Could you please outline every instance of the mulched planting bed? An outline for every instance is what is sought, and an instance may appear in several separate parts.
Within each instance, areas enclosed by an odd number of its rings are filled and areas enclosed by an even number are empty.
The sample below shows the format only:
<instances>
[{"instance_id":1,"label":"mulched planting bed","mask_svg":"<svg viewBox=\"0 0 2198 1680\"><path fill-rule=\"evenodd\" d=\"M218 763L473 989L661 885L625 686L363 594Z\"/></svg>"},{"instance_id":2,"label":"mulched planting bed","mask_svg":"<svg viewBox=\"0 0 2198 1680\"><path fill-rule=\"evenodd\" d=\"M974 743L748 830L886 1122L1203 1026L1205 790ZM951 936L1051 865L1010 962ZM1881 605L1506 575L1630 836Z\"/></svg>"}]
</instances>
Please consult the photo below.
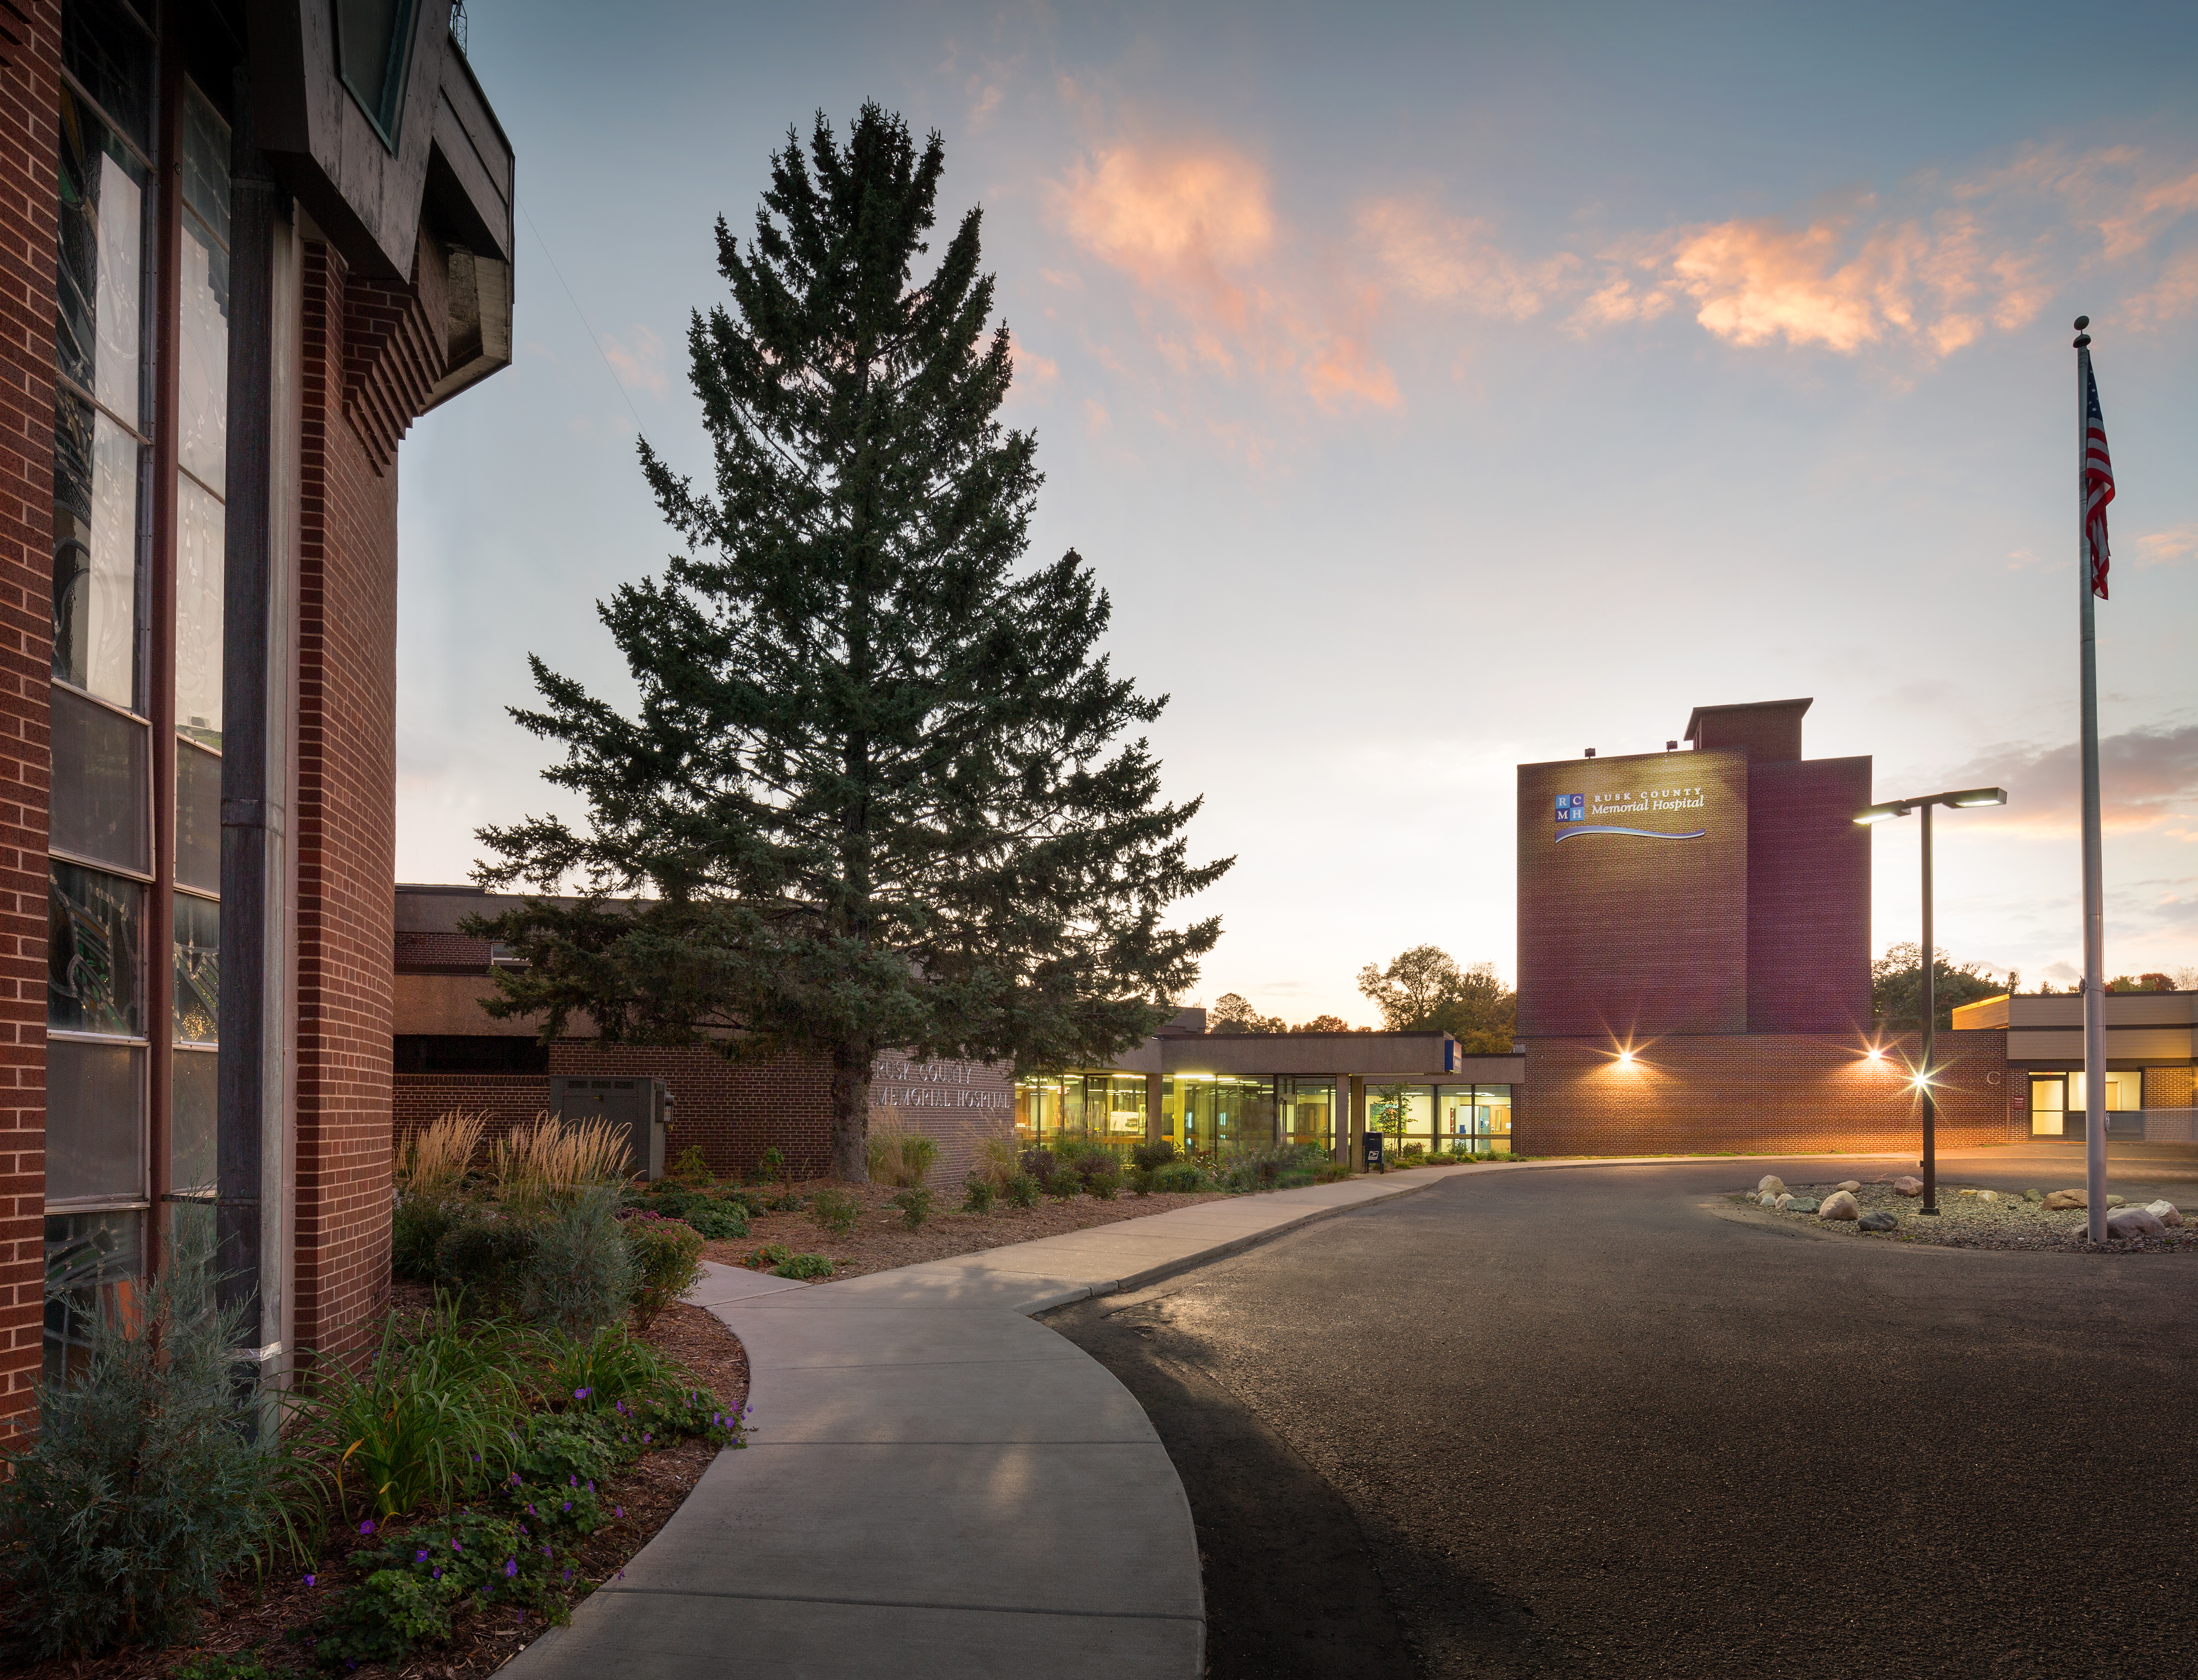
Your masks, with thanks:
<instances>
[{"instance_id":1,"label":"mulched planting bed","mask_svg":"<svg viewBox=\"0 0 2198 1680\"><path fill-rule=\"evenodd\" d=\"M1852 1221L1821 1219L1816 1212L1759 1208L1753 1189L1732 1193L1729 1200L1781 1221L1802 1222L1818 1230L1861 1240L1926 1244L1940 1247L2029 1252L2103 1253L2198 1253L2198 1226L2172 1227L2159 1235L2093 1244L2087 1240L2088 1214L2083 1208L2050 1212L2015 1193L1999 1192L1996 1200L1985 1200L1981 1188L1941 1180L1938 1187L1939 1216L1931 1218L1920 1215L1920 1198L1903 1195L1893 1190L1890 1175L1864 1183L1853 1194L1864 1214L1883 1211L1900 1220L1897 1229L1882 1232L1863 1230ZM1787 1183L1792 1194L1823 1200L1844 1180L1818 1183ZM2037 1188L2046 1193L2069 1186L2047 1183ZM2146 1206L2149 1198L2130 1205Z\"/></svg>"},{"instance_id":2,"label":"mulched planting bed","mask_svg":"<svg viewBox=\"0 0 2198 1680\"><path fill-rule=\"evenodd\" d=\"M268 1669L317 1676L309 1646L288 1637L321 1616L335 1594L361 1578L348 1556L404 1531L410 1519L389 1521L373 1541L358 1536L352 1523L335 1522L323 1555L311 1568L312 1586L286 1557L264 1583L232 1582L222 1605L207 1612L192 1643L157 1650L131 1648L95 1658L49 1660L16 1671L30 1680L160 1680L211 1655L240 1660L254 1652ZM720 1450L696 1437L645 1455L602 1488L625 1514L578 1542L572 1553L576 1578L570 1602L577 1604L593 1584L613 1578L679 1507ZM422 1648L398 1666L370 1663L332 1671L346 1680L452 1680L487 1674L507 1662L544 1630L540 1614L494 1607L460 1613L449 1643ZM745 1406L749 1380L746 1356L736 1337L711 1314L694 1307L677 1304L664 1311L641 1339L681 1362L729 1410ZM429 1304L431 1289L399 1282L392 1291L394 1312L415 1312Z\"/></svg>"},{"instance_id":3,"label":"mulched planting bed","mask_svg":"<svg viewBox=\"0 0 2198 1680\"><path fill-rule=\"evenodd\" d=\"M780 1244L797 1253L818 1253L834 1261L834 1277L846 1278L1148 1216L1203 1202L1233 1199L1225 1193L1155 1193L1141 1198L1125 1190L1112 1201L1081 1196L1061 1201L1049 1197L1028 1210L1002 1204L988 1213L935 1212L920 1229L908 1230L900 1211L890 1206L891 1186L837 1186L853 1196L864 1209L852 1234L841 1238L822 1231L806 1212L762 1214L751 1220L749 1237L706 1244L705 1258L726 1264L744 1264L765 1245ZM794 1185L794 1192L805 1197L827 1186L821 1181ZM783 1194L783 1187L773 1186L770 1194Z\"/></svg>"}]
</instances>

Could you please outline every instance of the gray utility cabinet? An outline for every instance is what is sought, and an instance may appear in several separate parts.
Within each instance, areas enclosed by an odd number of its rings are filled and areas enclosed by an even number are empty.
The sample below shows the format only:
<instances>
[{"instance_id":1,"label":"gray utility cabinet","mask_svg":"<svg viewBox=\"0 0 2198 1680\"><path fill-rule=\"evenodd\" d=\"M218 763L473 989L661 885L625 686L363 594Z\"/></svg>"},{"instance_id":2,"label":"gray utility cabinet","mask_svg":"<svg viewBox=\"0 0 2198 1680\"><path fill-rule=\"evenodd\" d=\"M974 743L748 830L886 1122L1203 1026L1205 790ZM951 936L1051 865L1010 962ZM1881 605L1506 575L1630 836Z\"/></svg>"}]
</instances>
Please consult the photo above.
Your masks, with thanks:
<instances>
[{"instance_id":1,"label":"gray utility cabinet","mask_svg":"<svg viewBox=\"0 0 2198 1680\"><path fill-rule=\"evenodd\" d=\"M551 1080L551 1112L570 1123L602 1119L625 1132L631 1169L653 1181L662 1177L665 1170L666 1139L672 1119L672 1101L666 1080L641 1078L557 1078Z\"/></svg>"}]
</instances>

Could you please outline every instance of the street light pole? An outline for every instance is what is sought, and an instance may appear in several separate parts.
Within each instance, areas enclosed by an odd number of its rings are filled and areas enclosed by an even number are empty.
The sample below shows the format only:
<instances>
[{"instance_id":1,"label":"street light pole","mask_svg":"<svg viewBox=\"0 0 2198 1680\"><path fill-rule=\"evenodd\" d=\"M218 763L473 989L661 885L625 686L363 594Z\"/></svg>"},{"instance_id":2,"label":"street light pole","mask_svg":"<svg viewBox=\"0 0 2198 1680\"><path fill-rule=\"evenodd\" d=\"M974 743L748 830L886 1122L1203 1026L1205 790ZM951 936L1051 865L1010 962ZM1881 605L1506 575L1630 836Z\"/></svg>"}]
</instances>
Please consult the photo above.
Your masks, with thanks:
<instances>
[{"instance_id":1,"label":"street light pole","mask_svg":"<svg viewBox=\"0 0 2198 1680\"><path fill-rule=\"evenodd\" d=\"M1872 805L1853 817L1858 825L1868 825L1916 812L1921 812L1922 962L1921 1007L1922 1010L1921 1056L1916 1080L1922 1101L1923 1192L1922 1214L1937 1217L1935 1159L1935 947L1933 878L1933 807L1941 805L1957 809L2006 804L2008 796L2003 788L1989 788L1946 792Z\"/></svg>"},{"instance_id":2,"label":"street light pole","mask_svg":"<svg viewBox=\"0 0 2198 1680\"><path fill-rule=\"evenodd\" d=\"M1922 1096L1923 1195L1921 1214L1935 1217L1939 1214L1935 1196L1935 1099L1933 1087L1935 1037L1935 950L1933 921L1932 802L1921 805L1922 934L1922 1037L1920 1078Z\"/></svg>"}]
</instances>

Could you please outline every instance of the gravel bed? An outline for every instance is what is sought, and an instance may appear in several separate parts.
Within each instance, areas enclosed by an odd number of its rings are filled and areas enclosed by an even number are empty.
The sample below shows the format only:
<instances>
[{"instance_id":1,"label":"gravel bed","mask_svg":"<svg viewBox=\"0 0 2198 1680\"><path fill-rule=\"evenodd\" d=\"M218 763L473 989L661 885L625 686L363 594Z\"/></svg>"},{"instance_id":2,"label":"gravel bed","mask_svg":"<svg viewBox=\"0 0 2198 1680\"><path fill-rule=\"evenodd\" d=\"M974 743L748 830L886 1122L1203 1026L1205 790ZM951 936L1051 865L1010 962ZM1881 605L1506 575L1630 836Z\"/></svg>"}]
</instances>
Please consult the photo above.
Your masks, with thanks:
<instances>
[{"instance_id":1,"label":"gravel bed","mask_svg":"<svg viewBox=\"0 0 2198 1680\"><path fill-rule=\"evenodd\" d=\"M2018 1192L1998 1191L1997 1200L1986 1200L1981 1193L1986 1187L1940 1179L1938 1188L1939 1216L1927 1218L1920 1214L1920 1197L1903 1196L1893 1189L1890 1175L1863 1183L1853 1193L1863 1213L1887 1211L1900 1221L1898 1229L1882 1232L1861 1230L1853 1221L1821 1219L1816 1213L1759 1208L1753 1189L1730 1193L1730 1200L1782 1221L1804 1222L1817 1229L1859 1240L1917 1243L1955 1247L2030 1252L2198 1253L2198 1224L2169 1229L2160 1235L2093 1244L2087 1240L2088 1214L2083 1208L2049 1212ZM1787 1189L1795 1195L1824 1200L1845 1180L1816 1183L1788 1183ZM2047 1183L2035 1187L2043 1194L2073 1186ZM2131 1205L2143 1206L2151 1199L2131 1197Z\"/></svg>"}]
</instances>

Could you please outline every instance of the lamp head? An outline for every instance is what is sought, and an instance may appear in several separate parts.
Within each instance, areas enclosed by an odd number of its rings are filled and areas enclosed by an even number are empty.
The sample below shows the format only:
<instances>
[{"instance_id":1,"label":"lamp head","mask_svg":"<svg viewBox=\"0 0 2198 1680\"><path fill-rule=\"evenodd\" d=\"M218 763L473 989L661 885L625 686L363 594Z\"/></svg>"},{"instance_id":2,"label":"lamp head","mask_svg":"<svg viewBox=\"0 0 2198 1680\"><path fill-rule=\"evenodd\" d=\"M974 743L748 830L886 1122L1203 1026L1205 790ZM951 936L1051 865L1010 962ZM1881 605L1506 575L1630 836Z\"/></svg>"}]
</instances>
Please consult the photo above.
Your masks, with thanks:
<instances>
[{"instance_id":1,"label":"lamp head","mask_svg":"<svg viewBox=\"0 0 2198 1680\"><path fill-rule=\"evenodd\" d=\"M1857 814L1852 820L1858 825L1867 826L1910 814L1910 805L1895 802L1873 805Z\"/></svg>"},{"instance_id":2,"label":"lamp head","mask_svg":"<svg viewBox=\"0 0 2198 1680\"><path fill-rule=\"evenodd\" d=\"M1945 803L1953 807L1966 808L2006 805L2008 799L2006 790L1997 788L1983 788L1957 792L1945 796Z\"/></svg>"}]
</instances>

